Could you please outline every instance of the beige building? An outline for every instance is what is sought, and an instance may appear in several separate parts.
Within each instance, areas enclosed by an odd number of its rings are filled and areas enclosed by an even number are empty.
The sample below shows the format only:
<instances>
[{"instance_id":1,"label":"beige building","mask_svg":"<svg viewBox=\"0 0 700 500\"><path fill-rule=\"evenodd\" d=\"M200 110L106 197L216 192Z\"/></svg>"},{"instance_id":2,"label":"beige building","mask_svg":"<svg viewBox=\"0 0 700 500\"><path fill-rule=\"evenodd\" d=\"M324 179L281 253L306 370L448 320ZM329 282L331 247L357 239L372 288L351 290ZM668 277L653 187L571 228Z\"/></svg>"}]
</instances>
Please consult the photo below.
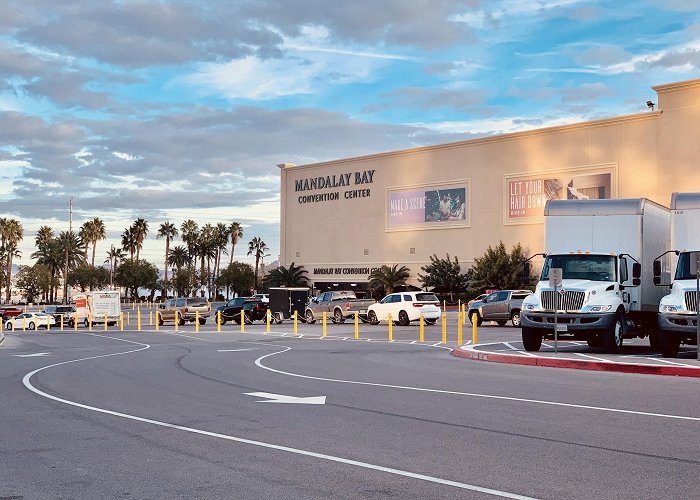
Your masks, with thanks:
<instances>
[{"instance_id":1,"label":"beige building","mask_svg":"<svg viewBox=\"0 0 700 500\"><path fill-rule=\"evenodd\" d=\"M549 198L618 198L647 197L667 207L673 191L700 191L700 79L652 87L659 94L655 111L569 125L301 166L281 164L281 265L303 265L316 288L355 286L365 290L369 272L378 266L400 264L411 268L411 283L418 285L417 275L433 254L457 256L465 269L489 247L503 241L508 249L520 241L528 254L543 251L543 205Z\"/></svg>"}]
</instances>

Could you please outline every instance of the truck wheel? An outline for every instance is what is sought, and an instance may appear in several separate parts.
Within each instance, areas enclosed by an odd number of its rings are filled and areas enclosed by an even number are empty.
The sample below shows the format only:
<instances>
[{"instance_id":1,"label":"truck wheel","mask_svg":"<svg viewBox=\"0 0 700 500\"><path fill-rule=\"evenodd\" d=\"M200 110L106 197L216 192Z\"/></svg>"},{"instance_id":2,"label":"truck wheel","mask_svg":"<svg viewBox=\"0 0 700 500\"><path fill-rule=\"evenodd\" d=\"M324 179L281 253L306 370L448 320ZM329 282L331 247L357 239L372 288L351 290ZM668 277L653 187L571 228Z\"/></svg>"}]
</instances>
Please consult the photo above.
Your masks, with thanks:
<instances>
[{"instance_id":1,"label":"truck wheel","mask_svg":"<svg viewBox=\"0 0 700 500\"><path fill-rule=\"evenodd\" d=\"M344 318L341 310L339 309L335 309L334 314L334 322L340 324L344 323L345 319Z\"/></svg>"},{"instance_id":2,"label":"truck wheel","mask_svg":"<svg viewBox=\"0 0 700 500\"><path fill-rule=\"evenodd\" d=\"M373 311L369 311L368 316L368 320L370 324L375 325L379 324L379 320L378 320L375 312Z\"/></svg>"},{"instance_id":3,"label":"truck wheel","mask_svg":"<svg viewBox=\"0 0 700 500\"><path fill-rule=\"evenodd\" d=\"M623 338L625 331L626 322L625 321L624 313L618 311L615 316L612 326L602 334L602 341L605 352L610 353L617 353L621 350L623 342Z\"/></svg>"},{"instance_id":4,"label":"truck wheel","mask_svg":"<svg viewBox=\"0 0 700 500\"><path fill-rule=\"evenodd\" d=\"M306 321L308 324L312 324L315 323L315 319L312 311L311 310L307 310L305 314Z\"/></svg>"},{"instance_id":5,"label":"truck wheel","mask_svg":"<svg viewBox=\"0 0 700 500\"><path fill-rule=\"evenodd\" d=\"M505 326L507 323L507 321L505 320L497 320L496 322L498 326Z\"/></svg>"},{"instance_id":6,"label":"truck wheel","mask_svg":"<svg viewBox=\"0 0 700 500\"><path fill-rule=\"evenodd\" d=\"M520 322L520 316L521 314L519 310L516 310L511 313L511 321L513 326L515 327L519 327L521 323Z\"/></svg>"},{"instance_id":7,"label":"truck wheel","mask_svg":"<svg viewBox=\"0 0 700 500\"><path fill-rule=\"evenodd\" d=\"M244 315L244 322L249 325L253 323L253 320L251 315L249 312L245 312Z\"/></svg>"},{"instance_id":8,"label":"truck wheel","mask_svg":"<svg viewBox=\"0 0 700 500\"><path fill-rule=\"evenodd\" d=\"M156 321L159 326L164 324L164 319L163 321L162 315L158 314L156 314Z\"/></svg>"},{"instance_id":9,"label":"truck wheel","mask_svg":"<svg viewBox=\"0 0 700 500\"><path fill-rule=\"evenodd\" d=\"M411 323L410 322L408 315L405 311L400 311L398 317L398 324L401 326L407 326Z\"/></svg>"},{"instance_id":10,"label":"truck wheel","mask_svg":"<svg viewBox=\"0 0 700 500\"><path fill-rule=\"evenodd\" d=\"M227 319L222 316L220 321L221 325L225 325L227 321Z\"/></svg>"},{"instance_id":11,"label":"truck wheel","mask_svg":"<svg viewBox=\"0 0 700 500\"><path fill-rule=\"evenodd\" d=\"M681 340L679 335L675 333L670 331L660 330L659 332L660 350L663 358L674 358L678 356L679 349Z\"/></svg>"},{"instance_id":12,"label":"truck wheel","mask_svg":"<svg viewBox=\"0 0 700 500\"><path fill-rule=\"evenodd\" d=\"M282 324L283 320L282 314L280 312L276 312L274 316L276 324Z\"/></svg>"},{"instance_id":13,"label":"truck wheel","mask_svg":"<svg viewBox=\"0 0 700 500\"><path fill-rule=\"evenodd\" d=\"M201 325L205 325L206 323L206 318L199 318L199 324Z\"/></svg>"},{"instance_id":14,"label":"truck wheel","mask_svg":"<svg viewBox=\"0 0 700 500\"><path fill-rule=\"evenodd\" d=\"M178 322L179 326L184 326L186 322L186 320L181 316L183 315L178 315Z\"/></svg>"},{"instance_id":15,"label":"truck wheel","mask_svg":"<svg viewBox=\"0 0 700 500\"><path fill-rule=\"evenodd\" d=\"M483 322L478 312L474 311L469 314L469 317L472 324L472 326L475 322L477 326L481 326Z\"/></svg>"},{"instance_id":16,"label":"truck wheel","mask_svg":"<svg viewBox=\"0 0 700 500\"><path fill-rule=\"evenodd\" d=\"M602 340L600 335L594 335L586 340L589 347L594 348L600 348L602 345Z\"/></svg>"},{"instance_id":17,"label":"truck wheel","mask_svg":"<svg viewBox=\"0 0 700 500\"><path fill-rule=\"evenodd\" d=\"M524 327L522 329L522 339L523 345L526 351L533 351L535 352L540 350L542 342L542 334L535 329Z\"/></svg>"},{"instance_id":18,"label":"truck wheel","mask_svg":"<svg viewBox=\"0 0 700 500\"><path fill-rule=\"evenodd\" d=\"M658 328L655 328L649 332L649 340L651 349L656 352L660 351L661 346L660 345L660 333Z\"/></svg>"},{"instance_id":19,"label":"truck wheel","mask_svg":"<svg viewBox=\"0 0 700 500\"><path fill-rule=\"evenodd\" d=\"M83 323L86 328L89 327L89 322L87 318L86 317Z\"/></svg>"}]
</instances>

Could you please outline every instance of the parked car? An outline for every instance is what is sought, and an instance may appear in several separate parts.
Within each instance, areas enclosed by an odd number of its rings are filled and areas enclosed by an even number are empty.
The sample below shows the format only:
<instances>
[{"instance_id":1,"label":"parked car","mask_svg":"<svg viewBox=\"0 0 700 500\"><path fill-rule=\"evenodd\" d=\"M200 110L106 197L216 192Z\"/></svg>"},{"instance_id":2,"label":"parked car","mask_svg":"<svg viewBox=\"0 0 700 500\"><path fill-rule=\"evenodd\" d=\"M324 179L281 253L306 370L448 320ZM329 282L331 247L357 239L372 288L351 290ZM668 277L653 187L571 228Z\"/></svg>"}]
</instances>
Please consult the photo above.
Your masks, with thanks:
<instances>
[{"instance_id":1,"label":"parked car","mask_svg":"<svg viewBox=\"0 0 700 500\"><path fill-rule=\"evenodd\" d=\"M61 319L62 315L64 323L70 325L72 328L75 317L76 310L75 306L71 305L47 305L42 312L48 314L52 315L57 323L60 323Z\"/></svg>"},{"instance_id":2,"label":"parked car","mask_svg":"<svg viewBox=\"0 0 700 500\"><path fill-rule=\"evenodd\" d=\"M490 294L484 293L485 294L481 294L475 298L467 302L467 308L469 308L473 303L484 301L482 300Z\"/></svg>"},{"instance_id":3,"label":"parked car","mask_svg":"<svg viewBox=\"0 0 700 500\"><path fill-rule=\"evenodd\" d=\"M175 321L175 312L177 311L178 324L183 325L187 322L194 322L198 316L200 326L204 325L211 312L211 306L206 299L198 297L177 297L179 298L169 299L165 303L160 305L156 316L160 326L166 321Z\"/></svg>"},{"instance_id":4,"label":"parked car","mask_svg":"<svg viewBox=\"0 0 700 500\"><path fill-rule=\"evenodd\" d=\"M254 321L264 319L269 305L256 297L238 297L231 299L225 304L219 307L217 311L221 311L221 323L224 324L228 321L233 321L240 325L241 317L241 311L243 311L245 324L249 324Z\"/></svg>"},{"instance_id":5,"label":"parked car","mask_svg":"<svg viewBox=\"0 0 700 500\"><path fill-rule=\"evenodd\" d=\"M22 309L14 306L0 306L0 314L3 320L7 319L11 317L14 317L22 313Z\"/></svg>"},{"instance_id":6,"label":"parked car","mask_svg":"<svg viewBox=\"0 0 700 500\"><path fill-rule=\"evenodd\" d=\"M499 326L505 326L509 319L514 327L520 327L520 317L523 299L534 292L527 290L500 290L490 294L482 300L471 304L468 310L468 316L473 325L474 321L479 327L483 321L496 321Z\"/></svg>"},{"instance_id":7,"label":"parked car","mask_svg":"<svg viewBox=\"0 0 700 500\"><path fill-rule=\"evenodd\" d=\"M49 323L52 326L56 324L55 318L51 315L40 312L25 312L13 317L8 318L5 322L5 330L20 329L34 330L36 328L41 327L48 328Z\"/></svg>"},{"instance_id":8,"label":"parked car","mask_svg":"<svg viewBox=\"0 0 700 500\"><path fill-rule=\"evenodd\" d=\"M400 325L405 326L411 323L409 322L419 320L421 314L422 314L426 324L434 324L441 316L441 312L439 299L433 293L427 292L403 292L386 295L380 302L370 305L367 310L367 315L368 321L372 324L377 324L381 321L388 321L390 313L392 320Z\"/></svg>"},{"instance_id":9,"label":"parked car","mask_svg":"<svg viewBox=\"0 0 700 500\"><path fill-rule=\"evenodd\" d=\"M265 303L269 303L269 294L255 294L254 297L255 298L260 300Z\"/></svg>"},{"instance_id":10,"label":"parked car","mask_svg":"<svg viewBox=\"0 0 700 500\"><path fill-rule=\"evenodd\" d=\"M362 322L366 321L368 307L376 302L374 299L361 299L357 298L354 291L328 291L322 293L317 297L312 298L306 306L305 311L305 319L307 323L313 323L318 319L326 312L334 323L343 323L346 318L353 318L356 311Z\"/></svg>"}]
</instances>

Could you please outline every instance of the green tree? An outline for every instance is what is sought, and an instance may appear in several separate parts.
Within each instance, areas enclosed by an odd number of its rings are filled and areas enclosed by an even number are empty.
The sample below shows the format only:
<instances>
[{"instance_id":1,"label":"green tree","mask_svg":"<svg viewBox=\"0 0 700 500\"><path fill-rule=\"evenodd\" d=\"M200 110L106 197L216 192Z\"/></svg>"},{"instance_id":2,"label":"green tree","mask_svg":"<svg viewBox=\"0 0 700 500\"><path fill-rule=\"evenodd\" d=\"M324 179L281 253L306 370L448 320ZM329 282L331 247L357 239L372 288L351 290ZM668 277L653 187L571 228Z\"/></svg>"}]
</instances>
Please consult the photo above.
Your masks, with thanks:
<instances>
[{"instance_id":1,"label":"green tree","mask_svg":"<svg viewBox=\"0 0 700 500\"><path fill-rule=\"evenodd\" d=\"M76 233L72 231L64 231L59 235L58 242L58 246L57 250L63 255L63 291L64 303L68 303L68 296L67 292L68 286L68 272L73 269L85 264L82 241Z\"/></svg>"},{"instance_id":2,"label":"green tree","mask_svg":"<svg viewBox=\"0 0 700 500\"><path fill-rule=\"evenodd\" d=\"M177 227L172 223L166 221L166 222L161 223L156 238L165 238L165 249L164 272L164 280L163 278L164 287L162 297L167 296L167 289L169 285L168 274L170 247L170 242L178 233Z\"/></svg>"},{"instance_id":3,"label":"green tree","mask_svg":"<svg viewBox=\"0 0 700 500\"><path fill-rule=\"evenodd\" d=\"M139 218L134 221L132 227L132 231L135 239L136 247L136 260L139 261L140 257L140 251L143 246L143 243L147 235L149 228L148 223L144 218Z\"/></svg>"},{"instance_id":4,"label":"green tree","mask_svg":"<svg viewBox=\"0 0 700 500\"><path fill-rule=\"evenodd\" d=\"M293 261L288 268L283 266L281 266L276 269L271 270L265 277L263 281L264 288L275 287L297 287L306 286L308 283L308 278L304 275L308 272L301 266L296 266Z\"/></svg>"},{"instance_id":5,"label":"green tree","mask_svg":"<svg viewBox=\"0 0 700 500\"><path fill-rule=\"evenodd\" d=\"M113 244L110 249L107 253L107 259L105 259L104 263L109 263L110 267L110 279L109 281L110 287L113 286L114 278L114 274L119 265L126 257L122 249L116 248Z\"/></svg>"},{"instance_id":6,"label":"green tree","mask_svg":"<svg viewBox=\"0 0 700 500\"><path fill-rule=\"evenodd\" d=\"M266 244L260 237L253 237L249 243L247 255L255 255L255 278L254 280L255 286L256 289L258 285L258 274L260 262L263 257L264 259L265 253L269 250Z\"/></svg>"},{"instance_id":7,"label":"green tree","mask_svg":"<svg viewBox=\"0 0 700 500\"><path fill-rule=\"evenodd\" d=\"M128 260L120 265L115 274L115 282L120 286L124 287L129 290L132 298L138 297L138 288L144 288L152 291L158 289L159 285L159 276L157 268L152 264L144 260L132 261Z\"/></svg>"},{"instance_id":8,"label":"green tree","mask_svg":"<svg viewBox=\"0 0 700 500\"><path fill-rule=\"evenodd\" d=\"M121 236L121 244L124 251L129 253L130 260L134 261L134 255L136 252L138 243L137 241L136 234L133 227L130 227L125 229Z\"/></svg>"},{"instance_id":9,"label":"green tree","mask_svg":"<svg viewBox=\"0 0 700 500\"><path fill-rule=\"evenodd\" d=\"M229 265L233 263L233 259L235 246L238 242L243 236L243 229L242 225L238 222L232 222L229 226L229 234L231 242L231 249L230 260Z\"/></svg>"},{"instance_id":10,"label":"green tree","mask_svg":"<svg viewBox=\"0 0 700 500\"><path fill-rule=\"evenodd\" d=\"M218 281L218 286L222 287L226 287L232 290L239 295L247 295L249 291L255 285L255 276L253 268L250 264L235 261L221 272Z\"/></svg>"},{"instance_id":11,"label":"green tree","mask_svg":"<svg viewBox=\"0 0 700 500\"><path fill-rule=\"evenodd\" d=\"M51 286L51 279L50 270L45 266L38 263L33 266L21 266L17 274L17 287L22 291L22 295L26 298L27 302L35 302L37 297L45 290Z\"/></svg>"},{"instance_id":12,"label":"green tree","mask_svg":"<svg viewBox=\"0 0 700 500\"><path fill-rule=\"evenodd\" d=\"M189 267L182 267L175 272L172 281L172 285L178 296L189 296L196 285L197 276L194 270Z\"/></svg>"},{"instance_id":13,"label":"green tree","mask_svg":"<svg viewBox=\"0 0 700 500\"><path fill-rule=\"evenodd\" d=\"M70 271L68 277L68 284L71 286L78 286L83 293L88 288L91 290L105 288L110 282L110 272L101 267L96 268L92 266L83 265Z\"/></svg>"},{"instance_id":14,"label":"green tree","mask_svg":"<svg viewBox=\"0 0 700 500\"><path fill-rule=\"evenodd\" d=\"M397 286L405 285L410 275L410 269L402 265L400 268L397 263L392 266L383 265L370 273L369 278L370 287L374 289L383 289L388 294L392 293Z\"/></svg>"},{"instance_id":15,"label":"green tree","mask_svg":"<svg viewBox=\"0 0 700 500\"><path fill-rule=\"evenodd\" d=\"M13 258L21 255L18 249L18 244L22 241L24 233L22 225L18 220L2 218L0 221L0 247L4 256L4 260L6 276L6 301L9 302L11 295L11 284L12 264Z\"/></svg>"},{"instance_id":16,"label":"green tree","mask_svg":"<svg viewBox=\"0 0 700 500\"><path fill-rule=\"evenodd\" d=\"M429 287L440 293L449 293L451 302L454 298L454 293L462 291L466 288L467 282L466 275L461 273L461 267L456 256L451 261L448 253L446 259L439 259L436 254L430 257L431 263L421 268L425 275L419 273L418 278L424 287Z\"/></svg>"},{"instance_id":17,"label":"green tree","mask_svg":"<svg viewBox=\"0 0 700 500\"><path fill-rule=\"evenodd\" d=\"M482 257L474 258L475 262L470 271L471 282L470 287L473 293L480 292L487 289L517 289L522 288L522 264L526 259L522 247L518 242L509 253L501 241L494 249L490 245Z\"/></svg>"}]
</instances>

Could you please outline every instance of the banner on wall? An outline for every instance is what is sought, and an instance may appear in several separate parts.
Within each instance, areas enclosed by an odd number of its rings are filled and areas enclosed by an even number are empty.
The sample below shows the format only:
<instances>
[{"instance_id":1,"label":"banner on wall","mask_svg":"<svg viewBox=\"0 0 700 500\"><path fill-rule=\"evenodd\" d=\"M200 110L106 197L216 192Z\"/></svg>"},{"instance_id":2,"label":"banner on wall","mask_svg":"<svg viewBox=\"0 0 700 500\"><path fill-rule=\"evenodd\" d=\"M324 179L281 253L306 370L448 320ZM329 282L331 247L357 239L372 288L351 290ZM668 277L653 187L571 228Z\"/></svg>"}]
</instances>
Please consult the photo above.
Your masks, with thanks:
<instances>
[{"instance_id":1,"label":"banner on wall","mask_svg":"<svg viewBox=\"0 0 700 500\"><path fill-rule=\"evenodd\" d=\"M387 199L386 226L388 230L408 228L431 229L443 227L460 226L468 225L469 217L468 204L469 188L468 181L454 184L416 186L409 189L387 189Z\"/></svg>"},{"instance_id":2,"label":"banner on wall","mask_svg":"<svg viewBox=\"0 0 700 500\"><path fill-rule=\"evenodd\" d=\"M600 168L591 168L569 169L537 174L514 174L505 176L505 217L506 223L512 223L540 221L544 213L544 208L547 200L556 199L609 199L614 197L616 192L616 166L607 166Z\"/></svg>"}]
</instances>

